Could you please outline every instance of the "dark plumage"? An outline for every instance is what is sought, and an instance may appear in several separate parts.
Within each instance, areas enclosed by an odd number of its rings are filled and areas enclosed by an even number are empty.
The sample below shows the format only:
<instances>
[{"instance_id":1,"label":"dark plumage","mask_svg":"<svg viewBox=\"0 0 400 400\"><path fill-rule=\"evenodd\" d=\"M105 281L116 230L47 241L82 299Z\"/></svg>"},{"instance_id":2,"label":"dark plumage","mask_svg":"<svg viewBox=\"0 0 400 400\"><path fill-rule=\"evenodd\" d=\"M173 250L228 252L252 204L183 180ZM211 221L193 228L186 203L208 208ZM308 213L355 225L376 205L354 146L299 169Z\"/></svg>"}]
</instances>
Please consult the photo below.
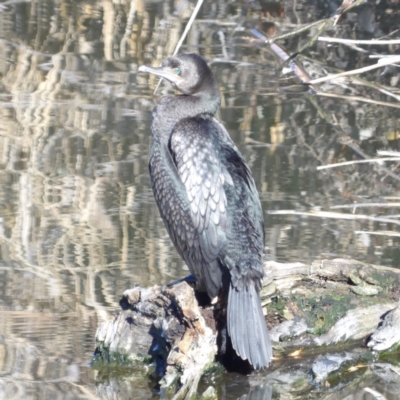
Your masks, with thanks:
<instances>
[{"instance_id":1,"label":"dark plumage","mask_svg":"<svg viewBox=\"0 0 400 400\"><path fill-rule=\"evenodd\" d=\"M174 245L196 279L198 290L205 289L211 298L218 296L221 290L228 291L227 329L234 349L242 359L247 359L256 369L268 366L272 355L271 343L260 303L259 292L263 275L263 256L264 240L263 217L259 198L250 169L223 126L214 116L220 104L220 95L215 77L203 59L196 54L182 54L165 59L160 68L141 66L138 71L148 72L167 79L183 95L169 95L161 98L153 111L151 130L153 138L149 166L152 185L158 208Z\"/></svg>"}]
</instances>

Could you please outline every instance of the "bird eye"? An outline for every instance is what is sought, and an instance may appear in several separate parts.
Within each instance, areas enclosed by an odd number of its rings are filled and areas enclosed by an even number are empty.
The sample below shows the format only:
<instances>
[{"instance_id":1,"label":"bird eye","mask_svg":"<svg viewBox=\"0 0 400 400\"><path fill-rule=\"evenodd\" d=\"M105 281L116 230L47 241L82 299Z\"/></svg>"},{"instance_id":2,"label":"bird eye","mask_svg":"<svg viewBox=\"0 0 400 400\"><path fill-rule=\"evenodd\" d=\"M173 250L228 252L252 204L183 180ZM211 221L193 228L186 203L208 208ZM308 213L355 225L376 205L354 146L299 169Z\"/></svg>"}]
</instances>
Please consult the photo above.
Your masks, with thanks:
<instances>
[{"instance_id":1,"label":"bird eye","mask_svg":"<svg viewBox=\"0 0 400 400\"><path fill-rule=\"evenodd\" d=\"M181 69L179 68L175 68L174 72L178 75L181 73Z\"/></svg>"}]
</instances>

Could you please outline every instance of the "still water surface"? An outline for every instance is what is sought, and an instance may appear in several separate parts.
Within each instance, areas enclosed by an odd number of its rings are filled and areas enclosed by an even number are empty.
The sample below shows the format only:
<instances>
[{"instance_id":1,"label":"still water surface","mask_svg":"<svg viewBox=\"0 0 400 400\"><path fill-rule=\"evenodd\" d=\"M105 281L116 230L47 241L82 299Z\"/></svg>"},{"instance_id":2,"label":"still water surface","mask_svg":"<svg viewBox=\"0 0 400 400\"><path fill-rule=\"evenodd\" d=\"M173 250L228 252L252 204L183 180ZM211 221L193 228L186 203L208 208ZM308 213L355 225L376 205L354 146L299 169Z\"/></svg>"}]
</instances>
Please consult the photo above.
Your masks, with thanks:
<instances>
[{"instance_id":1,"label":"still water surface","mask_svg":"<svg viewBox=\"0 0 400 400\"><path fill-rule=\"evenodd\" d=\"M147 166L150 141L149 126L154 101L169 89L165 84L152 96L158 80L136 71L141 64L157 65L172 52L194 5L189 2L101 1L32 1L0 3L0 282L0 399L152 398L152 388L139 376L128 381L120 397L108 392L107 380L100 381L88 364L92 356L96 327L118 307L119 298L124 289L137 285L163 284L188 272L175 251L160 218L151 192ZM350 257L377 264L400 267L399 205L335 209L329 207L359 203L395 203L400 201L399 182L388 177L375 165L366 164L319 171L315 167L333 162L356 159L356 155L340 142L329 118L333 117L338 127L356 141L371 158L378 149L398 149L399 110L332 98L320 98L279 90L285 82L271 53L249 40L248 28L259 28L260 21L246 9L227 1L206 1L182 51L200 52L210 63L219 81L223 99L219 116L251 166L264 208L267 257L282 262L309 262L317 258ZM314 67L352 68L364 65L362 56L344 47L317 44L305 53L303 61ZM277 22L274 28L282 33L330 14L319 2L288 2L284 11L268 17ZM331 211L385 217L385 223L366 219L350 220L307 215L273 214L284 209L300 212ZM363 28L364 21L353 14L329 34L349 33L356 23L359 38L375 34ZM324 89L389 101L386 96L366 88L327 85ZM225 398L236 398L244 392L238 377L227 377ZM397 86L396 73L387 78L376 73L372 77L383 84ZM296 51L302 38L282 41L288 52ZM384 28L376 21L374 29L383 36ZM128 397L133 386L137 397Z\"/></svg>"}]
</instances>

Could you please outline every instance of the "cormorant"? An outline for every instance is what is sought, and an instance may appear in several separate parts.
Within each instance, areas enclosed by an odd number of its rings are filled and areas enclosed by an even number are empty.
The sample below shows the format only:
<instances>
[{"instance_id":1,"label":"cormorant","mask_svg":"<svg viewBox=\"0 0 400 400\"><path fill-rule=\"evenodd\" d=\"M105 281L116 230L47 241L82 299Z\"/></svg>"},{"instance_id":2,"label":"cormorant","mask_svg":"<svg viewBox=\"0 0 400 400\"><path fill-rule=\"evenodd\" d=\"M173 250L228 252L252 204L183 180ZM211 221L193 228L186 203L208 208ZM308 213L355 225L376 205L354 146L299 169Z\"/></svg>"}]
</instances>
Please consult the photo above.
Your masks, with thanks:
<instances>
[{"instance_id":1,"label":"cormorant","mask_svg":"<svg viewBox=\"0 0 400 400\"><path fill-rule=\"evenodd\" d=\"M152 187L160 213L174 245L196 279L197 290L205 289L211 299L228 291L227 320L227 329L236 353L257 369L268 366L272 356L272 349L268 331L261 307L259 292L263 276L264 226L262 210L256 187L250 169L224 127L214 116L220 104L220 94L216 80L211 70L203 59L195 54L180 54L165 59L160 67L140 66L139 71L151 73L168 80L182 95L168 95L161 98L153 110L151 127L152 139L149 166Z\"/></svg>"}]
</instances>

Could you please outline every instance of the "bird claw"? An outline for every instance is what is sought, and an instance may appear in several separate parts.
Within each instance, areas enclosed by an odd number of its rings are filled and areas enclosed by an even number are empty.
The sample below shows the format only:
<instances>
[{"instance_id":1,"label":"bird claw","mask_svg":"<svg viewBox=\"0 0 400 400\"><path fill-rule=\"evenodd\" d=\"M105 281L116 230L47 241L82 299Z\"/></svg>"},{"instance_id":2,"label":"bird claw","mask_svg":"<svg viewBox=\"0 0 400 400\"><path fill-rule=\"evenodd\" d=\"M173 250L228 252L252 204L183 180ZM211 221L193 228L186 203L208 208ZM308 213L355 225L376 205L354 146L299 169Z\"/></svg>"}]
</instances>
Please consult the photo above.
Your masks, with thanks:
<instances>
[{"instance_id":1,"label":"bird claw","mask_svg":"<svg viewBox=\"0 0 400 400\"><path fill-rule=\"evenodd\" d=\"M167 284L167 287L171 287L177 284L182 282L186 282L190 285L195 285L196 283L196 279L194 275L188 275L187 277L181 278L177 280L172 281Z\"/></svg>"}]
</instances>

